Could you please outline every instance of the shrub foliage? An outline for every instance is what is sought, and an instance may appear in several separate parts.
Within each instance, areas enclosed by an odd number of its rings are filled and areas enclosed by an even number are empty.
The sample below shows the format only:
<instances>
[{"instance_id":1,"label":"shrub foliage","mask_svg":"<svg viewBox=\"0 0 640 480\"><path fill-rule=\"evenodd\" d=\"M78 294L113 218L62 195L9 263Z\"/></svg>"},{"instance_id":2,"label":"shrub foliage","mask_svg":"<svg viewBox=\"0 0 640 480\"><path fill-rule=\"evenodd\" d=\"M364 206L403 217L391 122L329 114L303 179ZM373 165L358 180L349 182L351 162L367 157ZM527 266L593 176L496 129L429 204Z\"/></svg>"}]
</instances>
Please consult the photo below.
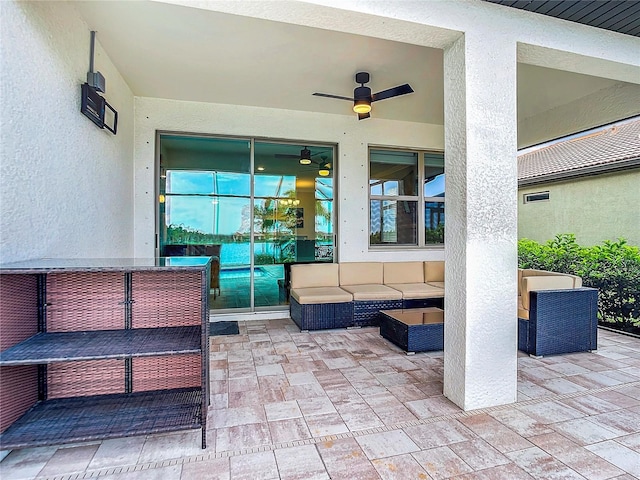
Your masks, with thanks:
<instances>
[{"instance_id":1,"label":"shrub foliage","mask_svg":"<svg viewBox=\"0 0 640 480\"><path fill-rule=\"evenodd\" d=\"M615 242L606 241L601 245L590 247L583 247L577 244L573 234L561 234L544 244L527 239L520 240L518 245L519 267L539 269L573 274L582 277L584 286L593 287L599 289L599 321L606 323L614 323L626 330L634 330L640 328L640 248L628 245L623 238Z\"/></svg>"}]
</instances>

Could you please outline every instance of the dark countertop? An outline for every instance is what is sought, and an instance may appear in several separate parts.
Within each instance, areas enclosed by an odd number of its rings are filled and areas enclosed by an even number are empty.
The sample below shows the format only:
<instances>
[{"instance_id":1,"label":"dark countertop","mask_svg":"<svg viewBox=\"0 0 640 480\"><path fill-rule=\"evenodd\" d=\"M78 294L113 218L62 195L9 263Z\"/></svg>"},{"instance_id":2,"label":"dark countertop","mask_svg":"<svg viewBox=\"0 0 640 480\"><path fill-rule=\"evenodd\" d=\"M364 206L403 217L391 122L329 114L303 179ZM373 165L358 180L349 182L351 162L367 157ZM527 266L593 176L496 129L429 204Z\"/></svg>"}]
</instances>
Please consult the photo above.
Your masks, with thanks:
<instances>
[{"instance_id":1,"label":"dark countertop","mask_svg":"<svg viewBox=\"0 0 640 480\"><path fill-rule=\"evenodd\" d=\"M78 258L74 259L64 258L56 258L38 259L0 264L0 273L46 273L60 271L91 272L96 271L139 271L162 270L193 270L204 269L211 261L211 257L154 257L150 258Z\"/></svg>"}]
</instances>

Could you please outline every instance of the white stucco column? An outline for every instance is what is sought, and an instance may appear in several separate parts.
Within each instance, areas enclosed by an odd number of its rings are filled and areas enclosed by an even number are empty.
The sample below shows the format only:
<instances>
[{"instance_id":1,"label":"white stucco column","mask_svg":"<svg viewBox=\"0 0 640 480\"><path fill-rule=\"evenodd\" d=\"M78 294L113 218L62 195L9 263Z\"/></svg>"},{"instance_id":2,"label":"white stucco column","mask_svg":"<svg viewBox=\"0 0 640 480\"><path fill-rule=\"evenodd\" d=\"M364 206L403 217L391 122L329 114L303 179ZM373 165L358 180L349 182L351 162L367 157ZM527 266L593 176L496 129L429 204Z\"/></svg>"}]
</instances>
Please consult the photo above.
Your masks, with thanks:
<instances>
[{"instance_id":1,"label":"white stucco column","mask_svg":"<svg viewBox=\"0 0 640 480\"><path fill-rule=\"evenodd\" d=\"M473 32L466 34L444 51L446 211L445 264L446 285L445 307L444 395L464 409L468 410L515 402L516 398L517 372L517 147L516 90L516 42L494 32Z\"/></svg>"}]
</instances>

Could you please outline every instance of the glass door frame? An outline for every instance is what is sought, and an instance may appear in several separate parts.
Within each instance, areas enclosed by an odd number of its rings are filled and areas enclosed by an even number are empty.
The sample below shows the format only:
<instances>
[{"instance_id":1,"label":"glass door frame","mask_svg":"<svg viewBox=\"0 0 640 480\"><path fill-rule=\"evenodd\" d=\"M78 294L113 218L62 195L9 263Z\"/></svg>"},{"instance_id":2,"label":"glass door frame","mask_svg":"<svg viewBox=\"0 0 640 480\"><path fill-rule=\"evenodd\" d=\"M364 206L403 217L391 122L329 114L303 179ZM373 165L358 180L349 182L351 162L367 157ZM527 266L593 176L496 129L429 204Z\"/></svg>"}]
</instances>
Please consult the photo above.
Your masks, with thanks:
<instances>
[{"instance_id":1,"label":"glass door frame","mask_svg":"<svg viewBox=\"0 0 640 480\"><path fill-rule=\"evenodd\" d=\"M249 265L250 271L250 306L231 309L216 309L215 312L221 314L287 311L290 307L286 305L255 306L255 276L254 272L255 264L254 206L255 198L255 144L261 142L288 145L303 145L308 148L318 147L323 148L331 148L333 152L332 187L333 214L331 220L333 235L333 258L332 263L337 263L338 253L338 236L336 226L339 225L337 204L338 200L338 191L336 179L338 178L338 145L330 143L300 141L265 137L235 136L173 131L167 130L156 130L154 169L154 183L155 191L154 200L155 212L154 243L156 256L161 256L160 227L161 163L161 152L160 148L161 136L175 136L205 138L209 138L221 140L238 140L250 142L250 194L249 201L251 206L250 211L250 261Z\"/></svg>"}]
</instances>

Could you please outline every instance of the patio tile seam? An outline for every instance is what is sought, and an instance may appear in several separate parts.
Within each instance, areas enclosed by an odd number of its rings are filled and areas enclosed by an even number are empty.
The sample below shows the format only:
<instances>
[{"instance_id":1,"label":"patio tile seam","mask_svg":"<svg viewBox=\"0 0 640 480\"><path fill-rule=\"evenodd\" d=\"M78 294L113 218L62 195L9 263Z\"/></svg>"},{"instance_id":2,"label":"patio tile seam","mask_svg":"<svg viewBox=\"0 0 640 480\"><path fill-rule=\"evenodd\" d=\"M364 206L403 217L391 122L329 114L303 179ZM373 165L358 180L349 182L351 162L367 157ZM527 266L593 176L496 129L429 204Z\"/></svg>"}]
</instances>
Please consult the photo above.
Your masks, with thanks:
<instances>
[{"instance_id":1,"label":"patio tile seam","mask_svg":"<svg viewBox=\"0 0 640 480\"><path fill-rule=\"evenodd\" d=\"M385 433L410 427L431 424L443 421L470 417L521 406L533 405L553 401L568 399L601 393L629 387L640 387L640 380L616 385L601 387L583 391L560 394L491 407L459 412L404 422L397 424L311 438L260 445L234 450L228 450L140 464L135 464L64 474L47 477L38 476L35 480L81 480L101 477L106 475L113 474L115 469L121 474L185 464L232 457L261 452L271 451L308 445L314 445L343 439L354 438L374 434Z\"/></svg>"}]
</instances>

